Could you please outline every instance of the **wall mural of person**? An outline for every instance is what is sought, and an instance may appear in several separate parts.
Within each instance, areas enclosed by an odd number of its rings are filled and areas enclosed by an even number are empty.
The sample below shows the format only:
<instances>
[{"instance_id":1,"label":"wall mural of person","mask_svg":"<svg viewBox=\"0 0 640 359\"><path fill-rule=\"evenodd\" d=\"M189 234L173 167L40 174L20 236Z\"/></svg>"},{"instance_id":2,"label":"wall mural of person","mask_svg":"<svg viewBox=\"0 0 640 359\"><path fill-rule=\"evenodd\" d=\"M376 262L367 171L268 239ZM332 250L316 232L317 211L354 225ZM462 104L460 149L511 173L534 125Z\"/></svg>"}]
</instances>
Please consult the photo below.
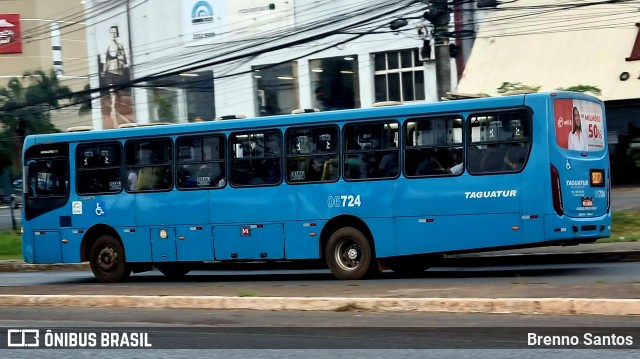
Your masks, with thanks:
<instances>
[{"instance_id":1,"label":"wall mural of person","mask_svg":"<svg viewBox=\"0 0 640 359\"><path fill-rule=\"evenodd\" d=\"M123 88L116 87L103 91L101 104L102 108L102 115L103 129L116 128L122 124L135 122L133 116L133 104L130 87L125 86L130 79L130 60L125 47L126 42L122 40L119 25L111 25L108 30L110 39L106 47L98 57L100 72L100 86L103 88L113 86L123 85Z\"/></svg>"}]
</instances>

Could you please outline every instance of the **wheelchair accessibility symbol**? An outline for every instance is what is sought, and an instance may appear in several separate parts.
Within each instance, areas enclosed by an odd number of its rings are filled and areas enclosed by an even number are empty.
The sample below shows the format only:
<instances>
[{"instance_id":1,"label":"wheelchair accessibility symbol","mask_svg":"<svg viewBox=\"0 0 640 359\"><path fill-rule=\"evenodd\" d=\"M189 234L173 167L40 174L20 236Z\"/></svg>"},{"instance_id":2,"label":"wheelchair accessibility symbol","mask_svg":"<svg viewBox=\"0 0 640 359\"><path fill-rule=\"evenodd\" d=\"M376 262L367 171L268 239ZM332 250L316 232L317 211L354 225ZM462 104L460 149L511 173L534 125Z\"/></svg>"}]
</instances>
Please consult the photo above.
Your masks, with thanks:
<instances>
[{"instance_id":1,"label":"wheelchair accessibility symbol","mask_svg":"<svg viewBox=\"0 0 640 359\"><path fill-rule=\"evenodd\" d=\"M570 162L569 159L566 159L566 165L565 165L567 170L571 170L572 167Z\"/></svg>"},{"instance_id":2,"label":"wheelchair accessibility symbol","mask_svg":"<svg viewBox=\"0 0 640 359\"><path fill-rule=\"evenodd\" d=\"M95 213L97 216L101 216L105 214L104 207L104 202L97 202L96 204Z\"/></svg>"}]
</instances>

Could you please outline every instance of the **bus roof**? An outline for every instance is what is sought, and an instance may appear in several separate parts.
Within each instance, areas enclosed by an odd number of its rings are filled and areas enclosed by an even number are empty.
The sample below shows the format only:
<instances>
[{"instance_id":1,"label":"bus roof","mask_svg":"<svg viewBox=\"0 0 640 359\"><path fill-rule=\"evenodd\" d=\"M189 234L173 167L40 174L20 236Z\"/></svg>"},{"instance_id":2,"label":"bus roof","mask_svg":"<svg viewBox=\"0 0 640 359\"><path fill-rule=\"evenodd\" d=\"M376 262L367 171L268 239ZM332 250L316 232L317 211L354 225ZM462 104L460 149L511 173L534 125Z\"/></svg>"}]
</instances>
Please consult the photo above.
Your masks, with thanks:
<instances>
[{"instance_id":1,"label":"bus roof","mask_svg":"<svg viewBox=\"0 0 640 359\"><path fill-rule=\"evenodd\" d=\"M600 102L598 98L580 93L558 91L554 92L523 94L508 96L465 99L430 103L414 103L390 106L295 114L291 114L221 121L212 121L174 124L169 126L137 126L129 128L31 135L25 140L25 145L29 146L35 144L65 142L105 140L116 140L126 138L136 138L152 136L187 135L191 133L239 131L254 128L258 128L343 122L390 117L398 117L435 114L439 113L480 111L484 109L506 107L515 107L524 105L525 96L544 97L556 96L590 100Z\"/></svg>"}]
</instances>

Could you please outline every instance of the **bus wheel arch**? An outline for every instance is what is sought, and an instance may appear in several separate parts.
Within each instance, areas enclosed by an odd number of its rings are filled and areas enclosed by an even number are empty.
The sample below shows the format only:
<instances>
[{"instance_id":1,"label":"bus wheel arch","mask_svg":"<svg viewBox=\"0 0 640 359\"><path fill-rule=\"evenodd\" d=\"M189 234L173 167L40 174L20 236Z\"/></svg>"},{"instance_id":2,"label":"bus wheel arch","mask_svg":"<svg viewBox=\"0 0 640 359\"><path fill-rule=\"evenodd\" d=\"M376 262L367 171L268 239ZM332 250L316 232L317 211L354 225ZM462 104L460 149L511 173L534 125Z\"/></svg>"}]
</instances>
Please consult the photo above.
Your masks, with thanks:
<instances>
[{"instance_id":1,"label":"bus wheel arch","mask_svg":"<svg viewBox=\"0 0 640 359\"><path fill-rule=\"evenodd\" d=\"M109 226L103 225L97 225L90 228L84 238L81 247L81 257L83 261L89 261L91 269L95 277L101 282L109 283L114 282L120 282L126 280L131 273L131 267L126 261L126 256L123 243L115 230Z\"/></svg>"},{"instance_id":2,"label":"bus wheel arch","mask_svg":"<svg viewBox=\"0 0 640 359\"><path fill-rule=\"evenodd\" d=\"M356 280L375 273L378 267L375 252L375 246L372 234L369 228L361 219L351 216L341 216L331 219L324 227L321 234L320 249L321 257L324 258L330 270L338 279Z\"/></svg>"}]
</instances>

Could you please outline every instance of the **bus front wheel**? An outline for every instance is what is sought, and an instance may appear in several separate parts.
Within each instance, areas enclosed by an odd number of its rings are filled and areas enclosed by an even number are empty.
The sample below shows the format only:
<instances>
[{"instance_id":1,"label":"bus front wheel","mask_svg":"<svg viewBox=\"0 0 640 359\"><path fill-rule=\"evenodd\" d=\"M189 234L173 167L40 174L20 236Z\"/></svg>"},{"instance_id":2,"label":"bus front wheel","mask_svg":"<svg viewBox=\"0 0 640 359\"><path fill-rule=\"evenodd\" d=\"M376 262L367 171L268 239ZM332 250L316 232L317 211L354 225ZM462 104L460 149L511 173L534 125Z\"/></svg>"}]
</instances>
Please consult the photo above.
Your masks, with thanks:
<instances>
[{"instance_id":1,"label":"bus front wheel","mask_svg":"<svg viewBox=\"0 0 640 359\"><path fill-rule=\"evenodd\" d=\"M124 249L120 242L115 238L109 235L103 235L98 238L91 247L90 258L90 266L95 277L101 282L110 283L125 281L131 273L131 267L125 263Z\"/></svg>"},{"instance_id":2,"label":"bus front wheel","mask_svg":"<svg viewBox=\"0 0 640 359\"><path fill-rule=\"evenodd\" d=\"M346 227L338 230L332 234L328 241L325 251L325 257L329 268L333 275L339 279L352 280L356 280L365 277L369 272L373 262L373 251L366 237L361 232L354 228L350 227Z\"/></svg>"}]
</instances>

